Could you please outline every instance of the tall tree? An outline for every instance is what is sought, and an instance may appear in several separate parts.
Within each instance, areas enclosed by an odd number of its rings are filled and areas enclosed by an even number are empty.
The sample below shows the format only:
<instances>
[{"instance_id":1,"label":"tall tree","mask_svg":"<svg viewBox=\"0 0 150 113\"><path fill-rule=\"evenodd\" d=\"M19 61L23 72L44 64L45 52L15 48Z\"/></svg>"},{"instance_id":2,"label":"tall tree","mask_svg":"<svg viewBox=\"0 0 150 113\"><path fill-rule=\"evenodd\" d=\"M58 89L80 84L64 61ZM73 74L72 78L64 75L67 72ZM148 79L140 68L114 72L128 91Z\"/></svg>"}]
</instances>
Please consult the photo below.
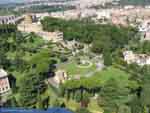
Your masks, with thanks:
<instances>
[{"instance_id":1,"label":"tall tree","mask_svg":"<svg viewBox=\"0 0 150 113\"><path fill-rule=\"evenodd\" d=\"M98 102L101 107L103 107L104 111L104 113L119 113L119 107L124 104L125 104L126 101L128 96L129 90L127 88L119 86L119 85L115 79L110 79L112 80L108 80L108 81L101 90L99 97Z\"/></svg>"},{"instance_id":2,"label":"tall tree","mask_svg":"<svg viewBox=\"0 0 150 113\"><path fill-rule=\"evenodd\" d=\"M39 93L42 93L43 91L44 88L45 90L45 85L44 81L39 78L41 78L40 75L36 75L33 73L31 73L27 75L22 78L20 82L19 92L20 94L20 99L19 97L20 102L19 100L21 106L28 107L34 107L38 99L37 98L39 97Z\"/></svg>"},{"instance_id":3,"label":"tall tree","mask_svg":"<svg viewBox=\"0 0 150 113\"><path fill-rule=\"evenodd\" d=\"M138 96L137 95L133 95L133 96L130 102L131 112L132 113L142 113L142 105L140 100Z\"/></svg>"}]
</instances>

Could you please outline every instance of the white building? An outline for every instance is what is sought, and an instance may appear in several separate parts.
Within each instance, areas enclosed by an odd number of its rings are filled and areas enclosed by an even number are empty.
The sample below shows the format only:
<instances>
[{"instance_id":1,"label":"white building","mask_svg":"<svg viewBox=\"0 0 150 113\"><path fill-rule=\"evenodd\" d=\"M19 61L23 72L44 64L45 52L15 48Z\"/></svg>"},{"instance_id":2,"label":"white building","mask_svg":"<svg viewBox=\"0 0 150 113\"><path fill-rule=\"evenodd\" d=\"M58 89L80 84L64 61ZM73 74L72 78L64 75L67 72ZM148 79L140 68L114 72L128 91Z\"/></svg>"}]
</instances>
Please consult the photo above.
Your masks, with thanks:
<instances>
[{"instance_id":1,"label":"white building","mask_svg":"<svg viewBox=\"0 0 150 113\"><path fill-rule=\"evenodd\" d=\"M85 18L89 17L98 16L96 14L96 10L91 8L92 9L84 9L80 10L81 14L80 15L81 18Z\"/></svg>"},{"instance_id":2,"label":"white building","mask_svg":"<svg viewBox=\"0 0 150 113\"><path fill-rule=\"evenodd\" d=\"M40 20L44 19L44 17L47 17L51 15L48 13L36 13L35 16L36 14L36 18L38 18Z\"/></svg>"},{"instance_id":3,"label":"white building","mask_svg":"<svg viewBox=\"0 0 150 113\"><path fill-rule=\"evenodd\" d=\"M148 21L143 21L139 26L138 28L140 32L145 32L149 30L150 30L150 20L146 20Z\"/></svg>"},{"instance_id":4,"label":"white building","mask_svg":"<svg viewBox=\"0 0 150 113\"><path fill-rule=\"evenodd\" d=\"M124 53L123 51L124 60L129 64L135 63L141 66L148 65L150 65L150 56L149 56L145 54L135 54L131 51L125 51Z\"/></svg>"},{"instance_id":5,"label":"white building","mask_svg":"<svg viewBox=\"0 0 150 113\"><path fill-rule=\"evenodd\" d=\"M57 84L64 83L66 79L67 80L68 79L68 75L67 75L66 71L62 70L59 70L55 72L55 74L54 79Z\"/></svg>"},{"instance_id":6,"label":"white building","mask_svg":"<svg viewBox=\"0 0 150 113\"><path fill-rule=\"evenodd\" d=\"M14 15L10 15L8 16L0 16L0 24L15 24L16 20L16 17Z\"/></svg>"},{"instance_id":7,"label":"white building","mask_svg":"<svg viewBox=\"0 0 150 113\"><path fill-rule=\"evenodd\" d=\"M10 91L10 86L8 78L7 74L8 76L7 72L2 69L0 69L0 95L2 95Z\"/></svg>"},{"instance_id":8,"label":"white building","mask_svg":"<svg viewBox=\"0 0 150 113\"><path fill-rule=\"evenodd\" d=\"M52 12L50 15L51 17L65 19L67 20L72 19L78 19L80 15L81 12L78 10L66 10L68 11L64 11Z\"/></svg>"},{"instance_id":9,"label":"white building","mask_svg":"<svg viewBox=\"0 0 150 113\"><path fill-rule=\"evenodd\" d=\"M107 9L103 10L99 10L96 12L97 16L97 19L104 19L102 18L110 19L111 17L111 10Z\"/></svg>"},{"instance_id":10,"label":"white building","mask_svg":"<svg viewBox=\"0 0 150 113\"><path fill-rule=\"evenodd\" d=\"M48 80L48 84L49 83L55 87L59 87L60 84L65 82L65 81L69 79L67 74L65 70L58 70L56 71L54 76L49 78Z\"/></svg>"},{"instance_id":11,"label":"white building","mask_svg":"<svg viewBox=\"0 0 150 113\"><path fill-rule=\"evenodd\" d=\"M125 10L130 9L134 9L136 7L132 5L127 5L123 7L125 8L123 9L127 9Z\"/></svg>"},{"instance_id":12,"label":"white building","mask_svg":"<svg viewBox=\"0 0 150 113\"><path fill-rule=\"evenodd\" d=\"M136 62L135 61L135 56L132 51L125 51L124 53L123 51L124 60L129 64Z\"/></svg>"},{"instance_id":13,"label":"white building","mask_svg":"<svg viewBox=\"0 0 150 113\"><path fill-rule=\"evenodd\" d=\"M140 33L141 31L142 36L142 40L150 40L150 20L148 18L147 20L143 20L139 26L138 28Z\"/></svg>"}]
</instances>

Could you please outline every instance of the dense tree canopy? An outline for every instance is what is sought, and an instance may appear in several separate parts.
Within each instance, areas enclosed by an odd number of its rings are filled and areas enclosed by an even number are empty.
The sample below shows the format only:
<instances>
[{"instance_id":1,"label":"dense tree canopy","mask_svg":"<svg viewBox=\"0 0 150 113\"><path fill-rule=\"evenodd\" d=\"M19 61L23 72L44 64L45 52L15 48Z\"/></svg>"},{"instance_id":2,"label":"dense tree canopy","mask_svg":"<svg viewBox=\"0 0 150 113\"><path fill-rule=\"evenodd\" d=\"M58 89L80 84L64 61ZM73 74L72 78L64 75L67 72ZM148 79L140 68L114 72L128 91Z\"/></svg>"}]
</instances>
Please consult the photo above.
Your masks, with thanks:
<instances>
[{"instance_id":1,"label":"dense tree canopy","mask_svg":"<svg viewBox=\"0 0 150 113\"><path fill-rule=\"evenodd\" d=\"M110 80L106 82L108 82L102 89L100 93L99 100L100 107L101 106L103 107L105 112L107 113L111 113L116 112L114 113L119 113L119 108L125 104L128 100L129 90L128 88L119 86L115 80L113 79Z\"/></svg>"},{"instance_id":2,"label":"dense tree canopy","mask_svg":"<svg viewBox=\"0 0 150 113\"><path fill-rule=\"evenodd\" d=\"M54 62L51 59L51 50L43 40L42 38L32 33L25 35L24 35L18 31L14 25L0 25L0 34L1 32L0 39L0 67L5 69L10 75L10 82L13 83L13 88L12 93L14 94L12 100L15 100L17 94L17 104L13 105L10 103L14 101L9 102L9 106L13 106L18 105L16 106L32 107L36 107L36 103L39 102L39 99L41 95L45 90L48 87L45 83L45 81L48 77L50 73L53 73L53 66ZM48 47L43 47L43 46L47 46ZM15 80L14 82L12 81Z\"/></svg>"},{"instance_id":3,"label":"dense tree canopy","mask_svg":"<svg viewBox=\"0 0 150 113\"><path fill-rule=\"evenodd\" d=\"M113 25L103 25L95 24L95 23L84 20L68 20L70 21L54 18L46 17L45 19L41 21L44 30L49 31L56 31L58 30L63 32L64 34L64 39L67 40L71 40L76 39L74 40L80 41L86 43L92 43L93 47L92 51L93 50L95 52L102 52L104 48L111 48L111 51L117 48L121 48L125 46L129 41L134 39L135 37L136 31L137 33L136 29L128 27L129 28L121 27L122 26L118 27Z\"/></svg>"},{"instance_id":4,"label":"dense tree canopy","mask_svg":"<svg viewBox=\"0 0 150 113\"><path fill-rule=\"evenodd\" d=\"M143 97L148 97L147 93L148 89L145 87L149 86L144 82L145 84L141 86L143 80L146 75L143 75L145 68L141 68L136 65L132 64L131 65L127 65L124 63L121 64L121 69L125 70L125 71L130 73L131 71L131 76L129 77L129 81L128 85L123 84L125 85L121 86L122 85L118 84L118 80L111 80L104 83L104 84L99 81L101 81L99 77L101 75L88 78L82 78L79 80L71 80L62 85L62 89L63 95L64 96L68 98L72 98L78 101L82 101L83 95L88 94L90 98L99 92L99 96L98 100L99 106L103 107L105 113L134 113L147 110L149 104L143 104L142 106L142 101L146 103L148 103L143 99L147 99ZM49 31L54 31L58 30L63 32L64 34L64 40L72 40L74 39L80 42L81 42L92 45L91 49L93 52L98 54L101 53L103 54L104 62L105 66L109 66L113 64L114 63L123 62L118 60L122 57L121 53L122 49L127 48L134 48L134 50L139 50L148 53L149 49L148 42L143 42L143 43L140 50L136 44L137 43L139 43L138 33L136 29L131 27L126 27L110 25L102 25L96 24L90 21L91 22L84 20L68 20L70 21L59 19L46 17L45 19L41 21L44 30ZM140 84L135 84L135 83L139 83ZM137 102L136 104L134 103Z\"/></svg>"},{"instance_id":5,"label":"dense tree canopy","mask_svg":"<svg viewBox=\"0 0 150 113\"><path fill-rule=\"evenodd\" d=\"M136 28L110 25L102 25L96 24L91 21L83 20L65 20L47 17L41 21L44 30L53 32L58 30L63 32L64 36L64 40L75 40L84 43L88 45L92 45L90 49L98 55L103 54L105 69L99 73L98 72L93 76L87 78L73 79L67 81L63 84L60 85L61 93L64 98L76 100L76 102L80 102L82 106L86 104L90 101L91 97L95 97L100 107L102 107L105 113L149 113L150 109L150 102L149 98L150 88L149 89L150 81L150 70L149 66L145 66L141 67L135 64L131 64L129 65L122 61L122 50L128 48L132 49L137 52L149 53L150 49L149 42L146 41L142 42L135 42L138 40L136 36L137 32ZM6 69L9 73L17 82L14 82L16 90L14 91L14 95L9 103L13 103L18 106L33 107L41 108L44 106L43 102L48 104L49 96L43 99L41 95L46 91L47 85L45 81L49 75L53 72L55 62L53 62L52 58L54 55L50 45L46 43L39 37L33 33L23 35L23 34L17 31L16 26L12 25L5 25L0 27L0 67ZM79 113L91 113L86 109L82 108L76 111ZM60 103L56 101L54 104L54 106L60 105ZM111 75L110 79L104 77L105 73L107 76ZM61 57L62 61L66 61L62 55ZM110 69L114 72L108 70ZM18 97L18 99L14 98Z\"/></svg>"}]
</instances>

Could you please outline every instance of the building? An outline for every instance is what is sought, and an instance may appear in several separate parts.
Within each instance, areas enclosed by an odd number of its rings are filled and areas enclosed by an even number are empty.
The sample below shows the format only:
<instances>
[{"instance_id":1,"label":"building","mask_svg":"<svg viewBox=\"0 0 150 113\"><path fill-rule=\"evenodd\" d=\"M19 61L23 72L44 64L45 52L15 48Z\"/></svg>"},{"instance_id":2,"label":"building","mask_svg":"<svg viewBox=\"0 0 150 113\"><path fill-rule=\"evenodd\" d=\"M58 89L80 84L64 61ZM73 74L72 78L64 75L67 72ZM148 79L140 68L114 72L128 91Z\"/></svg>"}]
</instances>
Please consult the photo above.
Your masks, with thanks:
<instances>
[{"instance_id":1,"label":"building","mask_svg":"<svg viewBox=\"0 0 150 113\"><path fill-rule=\"evenodd\" d=\"M25 15L25 19L24 20L26 24L32 24L33 20L32 22L32 16L30 15Z\"/></svg>"},{"instance_id":2,"label":"building","mask_svg":"<svg viewBox=\"0 0 150 113\"><path fill-rule=\"evenodd\" d=\"M59 87L60 84L65 82L65 81L69 79L67 74L65 70L57 70L54 75L54 76L49 78L48 80L48 84L49 83L55 87Z\"/></svg>"},{"instance_id":3,"label":"building","mask_svg":"<svg viewBox=\"0 0 150 113\"><path fill-rule=\"evenodd\" d=\"M67 75L66 71L62 70L59 70L55 72L54 81L55 79L56 83L61 84L59 83L64 83L66 79L67 80L68 79L68 75Z\"/></svg>"},{"instance_id":4,"label":"building","mask_svg":"<svg viewBox=\"0 0 150 113\"><path fill-rule=\"evenodd\" d=\"M2 69L0 69L0 95L2 95L8 93L10 90L10 86L8 78L7 74L8 76L7 72Z\"/></svg>"},{"instance_id":5,"label":"building","mask_svg":"<svg viewBox=\"0 0 150 113\"><path fill-rule=\"evenodd\" d=\"M37 13L35 14L37 19L39 20L43 20L45 17L49 17L51 15L47 12L43 13Z\"/></svg>"},{"instance_id":6,"label":"building","mask_svg":"<svg viewBox=\"0 0 150 113\"><path fill-rule=\"evenodd\" d=\"M105 9L103 10L104 9L96 11L97 17L97 19L110 19L111 17L111 10L109 9Z\"/></svg>"},{"instance_id":7,"label":"building","mask_svg":"<svg viewBox=\"0 0 150 113\"><path fill-rule=\"evenodd\" d=\"M23 19L23 16L18 16L18 17L14 15L10 15L6 16L0 16L0 24L15 24L19 22Z\"/></svg>"},{"instance_id":8,"label":"building","mask_svg":"<svg viewBox=\"0 0 150 113\"><path fill-rule=\"evenodd\" d=\"M124 61L126 61L128 65L129 64L135 63L140 66L149 65L150 65L150 56L149 56L145 54L136 54L131 51L125 51L124 53L123 51Z\"/></svg>"},{"instance_id":9,"label":"building","mask_svg":"<svg viewBox=\"0 0 150 113\"><path fill-rule=\"evenodd\" d=\"M81 12L78 10L69 10L65 11L59 11L50 13L50 17L57 18L59 18L67 20L74 19L78 19L80 16Z\"/></svg>"},{"instance_id":10,"label":"building","mask_svg":"<svg viewBox=\"0 0 150 113\"><path fill-rule=\"evenodd\" d=\"M140 38L143 40L150 40L150 20L148 18L147 20L143 20L138 27L139 32L140 32L142 37Z\"/></svg>"},{"instance_id":11,"label":"building","mask_svg":"<svg viewBox=\"0 0 150 113\"><path fill-rule=\"evenodd\" d=\"M0 16L0 24L15 24L15 19L17 18L13 15L8 15L10 16Z\"/></svg>"},{"instance_id":12,"label":"building","mask_svg":"<svg viewBox=\"0 0 150 113\"><path fill-rule=\"evenodd\" d=\"M123 52L124 60L125 61L129 64L136 62L135 61L135 56L132 51L125 51Z\"/></svg>"},{"instance_id":13,"label":"building","mask_svg":"<svg viewBox=\"0 0 150 113\"><path fill-rule=\"evenodd\" d=\"M60 32L60 31L55 31L55 32L45 32L45 31L37 32L38 35L41 36L44 40L46 40L46 41L59 42L63 41L63 32ZM35 33L36 33L36 32Z\"/></svg>"}]
</instances>

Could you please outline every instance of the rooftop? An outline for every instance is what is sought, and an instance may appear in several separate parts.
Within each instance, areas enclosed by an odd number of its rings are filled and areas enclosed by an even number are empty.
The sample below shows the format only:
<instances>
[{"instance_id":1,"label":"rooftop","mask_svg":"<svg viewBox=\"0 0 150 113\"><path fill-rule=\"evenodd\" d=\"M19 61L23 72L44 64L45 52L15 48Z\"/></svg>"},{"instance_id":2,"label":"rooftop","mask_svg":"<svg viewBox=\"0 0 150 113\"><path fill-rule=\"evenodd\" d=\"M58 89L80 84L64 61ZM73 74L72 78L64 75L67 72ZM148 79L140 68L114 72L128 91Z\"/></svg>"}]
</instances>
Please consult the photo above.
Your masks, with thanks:
<instances>
[{"instance_id":1,"label":"rooftop","mask_svg":"<svg viewBox=\"0 0 150 113\"><path fill-rule=\"evenodd\" d=\"M0 78L5 77L7 76L7 72L5 70L1 69L0 70Z\"/></svg>"}]
</instances>

